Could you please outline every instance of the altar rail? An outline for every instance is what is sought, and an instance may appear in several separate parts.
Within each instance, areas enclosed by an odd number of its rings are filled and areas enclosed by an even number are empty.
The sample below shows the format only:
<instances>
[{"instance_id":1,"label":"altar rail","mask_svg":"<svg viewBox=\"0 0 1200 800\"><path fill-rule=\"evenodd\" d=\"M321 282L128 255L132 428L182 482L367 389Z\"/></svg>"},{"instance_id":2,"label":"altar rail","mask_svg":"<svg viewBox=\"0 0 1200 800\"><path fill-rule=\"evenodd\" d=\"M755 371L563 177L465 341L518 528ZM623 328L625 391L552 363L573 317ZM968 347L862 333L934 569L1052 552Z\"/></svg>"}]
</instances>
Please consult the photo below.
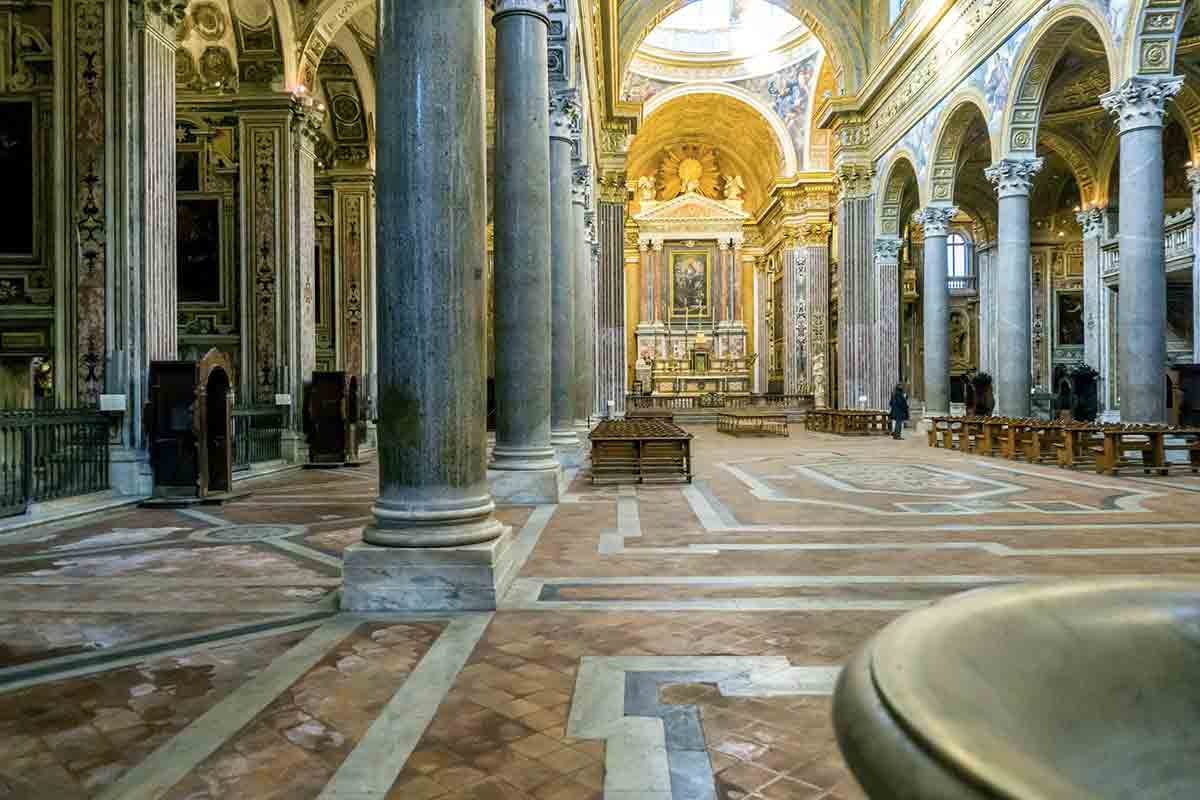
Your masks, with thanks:
<instances>
[{"instance_id":1,"label":"altar rail","mask_svg":"<svg viewBox=\"0 0 1200 800\"><path fill-rule=\"evenodd\" d=\"M94 409L73 410L16 410L0 411L0 516L23 514L30 504L109 490L109 418Z\"/></svg>"},{"instance_id":2,"label":"altar rail","mask_svg":"<svg viewBox=\"0 0 1200 800\"><path fill-rule=\"evenodd\" d=\"M233 471L242 471L250 469L253 464L282 459L282 435L287 426L285 412L276 406L253 407L235 408L232 414L234 446L233 461Z\"/></svg>"},{"instance_id":3,"label":"altar rail","mask_svg":"<svg viewBox=\"0 0 1200 800\"><path fill-rule=\"evenodd\" d=\"M699 396L643 395L626 395L626 409L654 409L677 410L739 408L748 408L761 407L768 408L801 409L811 408L813 403L813 395L788 394L731 395L712 394Z\"/></svg>"}]
</instances>

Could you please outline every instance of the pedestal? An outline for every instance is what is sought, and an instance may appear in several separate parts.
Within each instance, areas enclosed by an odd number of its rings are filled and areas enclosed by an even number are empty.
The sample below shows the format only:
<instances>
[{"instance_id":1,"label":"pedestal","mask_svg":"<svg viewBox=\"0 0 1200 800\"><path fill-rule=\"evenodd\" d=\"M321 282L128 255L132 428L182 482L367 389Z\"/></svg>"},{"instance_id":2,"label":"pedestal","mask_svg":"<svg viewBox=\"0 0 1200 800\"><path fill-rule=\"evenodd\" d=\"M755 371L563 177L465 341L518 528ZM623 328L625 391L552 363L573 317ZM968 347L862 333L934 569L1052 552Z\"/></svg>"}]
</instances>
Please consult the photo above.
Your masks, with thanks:
<instances>
[{"instance_id":1,"label":"pedestal","mask_svg":"<svg viewBox=\"0 0 1200 800\"><path fill-rule=\"evenodd\" d=\"M559 488L562 468L557 467L546 469L524 470L508 469L488 469L488 483L490 492L497 505L528 505L551 504L559 502Z\"/></svg>"},{"instance_id":2,"label":"pedestal","mask_svg":"<svg viewBox=\"0 0 1200 800\"><path fill-rule=\"evenodd\" d=\"M482 611L495 609L512 578L511 544L513 539L511 528L507 528L499 538L481 544L459 547L437 548L382 547L364 543L354 544L346 549L343 562L342 610L354 612L405 611Z\"/></svg>"}]
</instances>

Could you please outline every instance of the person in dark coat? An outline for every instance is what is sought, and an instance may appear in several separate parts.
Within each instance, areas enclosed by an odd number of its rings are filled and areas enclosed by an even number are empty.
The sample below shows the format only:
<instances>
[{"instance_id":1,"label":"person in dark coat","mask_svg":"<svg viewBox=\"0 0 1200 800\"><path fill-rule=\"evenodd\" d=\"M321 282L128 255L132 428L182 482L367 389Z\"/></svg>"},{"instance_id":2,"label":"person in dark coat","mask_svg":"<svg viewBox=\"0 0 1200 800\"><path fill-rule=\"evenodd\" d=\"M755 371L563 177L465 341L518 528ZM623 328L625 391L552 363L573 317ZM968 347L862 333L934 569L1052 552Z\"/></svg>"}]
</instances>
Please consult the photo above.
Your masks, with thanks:
<instances>
[{"instance_id":1,"label":"person in dark coat","mask_svg":"<svg viewBox=\"0 0 1200 800\"><path fill-rule=\"evenodd\" d=\"M890 401L890 416L893 421L893 438L898 440L902 439L902 431L904 423L910 419L910 413L907 398L904 393L903 386L899 383L895 388Z\"/></svg>"}]
</instances>

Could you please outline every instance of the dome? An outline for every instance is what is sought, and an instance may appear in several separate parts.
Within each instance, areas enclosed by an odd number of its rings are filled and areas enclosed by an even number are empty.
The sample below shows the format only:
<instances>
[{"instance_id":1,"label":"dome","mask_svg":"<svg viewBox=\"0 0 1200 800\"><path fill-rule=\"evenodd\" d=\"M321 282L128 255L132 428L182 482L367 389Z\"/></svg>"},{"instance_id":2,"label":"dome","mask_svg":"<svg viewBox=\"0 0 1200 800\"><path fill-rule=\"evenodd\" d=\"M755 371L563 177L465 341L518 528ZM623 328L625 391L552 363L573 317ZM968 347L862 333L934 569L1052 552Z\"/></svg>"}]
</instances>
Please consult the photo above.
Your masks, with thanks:
<instances>
[{"instance_id":1,"label":"dome","mask_svg":"<svg viewBox=\"0 0 1200 800\"><path fill-rule=\"evenodd\" d=\"M658 24L644 40L643 45L646 50L687 57L728 57L749 58L779 48L807 31L803 23L785 10L764 0L697 0L672 14Z\"/></svg>"}]
</instances>

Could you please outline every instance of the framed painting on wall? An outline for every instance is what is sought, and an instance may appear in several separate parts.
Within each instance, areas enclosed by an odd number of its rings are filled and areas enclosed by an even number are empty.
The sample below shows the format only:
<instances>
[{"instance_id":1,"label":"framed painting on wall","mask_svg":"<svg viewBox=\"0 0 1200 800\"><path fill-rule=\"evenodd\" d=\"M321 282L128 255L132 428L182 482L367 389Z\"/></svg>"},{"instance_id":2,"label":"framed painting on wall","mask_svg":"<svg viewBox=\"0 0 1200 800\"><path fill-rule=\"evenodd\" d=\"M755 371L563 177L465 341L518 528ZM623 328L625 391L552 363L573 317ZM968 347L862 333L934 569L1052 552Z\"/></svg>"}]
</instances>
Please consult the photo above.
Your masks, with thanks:
<instances>
[{"instance_id":1,"label":"framed painting on wall","mask_svg":"<svg viewBox=\"0 0 1200 800\"><path fill-rule=\"evenodd\" d=\"M1056 347L1075 346L1084 346L1084 340L1083 295L1078 291L1057 291L1055 311L1056 319Z\"/></svg>"},{"instance_id":2,"label":"framed painting on wall","mask_svg":"<svg viewBox=\"0 0 1200 800\"><path fill-rule=\"evenodd\" d=\"M0 259L30 261L37 259L37 227L39 200L38 156L35 102L31 99L17 98L2 98L0 102L0 175L4 176L6 191L0 194L0 218L5 222L0 227Z\"/></svg>"},{"instance_id":3,"label":"framed painting on wall","mask_svg":"<svg viewBox=\"0 0 1200 800\"><path fill-rule=\"evenodd\" d=\"M670 305L672 318L694 317L699 318L706 318L711 314L710 281L711 273L710 252L706 250L676 250L671 252L670 263Z\"/></svg>"},{"instance_id":4,"label":"framed painting on wall","mask_svg":"<svg viewBox=\"0 0 1200 800\"><path fill-rule=\"evenodd\" d=\"M177 201L177 272L178 302L183 303L222 303L222 201L220 197L180 197Z\"/></svg>"}]
</instances>

